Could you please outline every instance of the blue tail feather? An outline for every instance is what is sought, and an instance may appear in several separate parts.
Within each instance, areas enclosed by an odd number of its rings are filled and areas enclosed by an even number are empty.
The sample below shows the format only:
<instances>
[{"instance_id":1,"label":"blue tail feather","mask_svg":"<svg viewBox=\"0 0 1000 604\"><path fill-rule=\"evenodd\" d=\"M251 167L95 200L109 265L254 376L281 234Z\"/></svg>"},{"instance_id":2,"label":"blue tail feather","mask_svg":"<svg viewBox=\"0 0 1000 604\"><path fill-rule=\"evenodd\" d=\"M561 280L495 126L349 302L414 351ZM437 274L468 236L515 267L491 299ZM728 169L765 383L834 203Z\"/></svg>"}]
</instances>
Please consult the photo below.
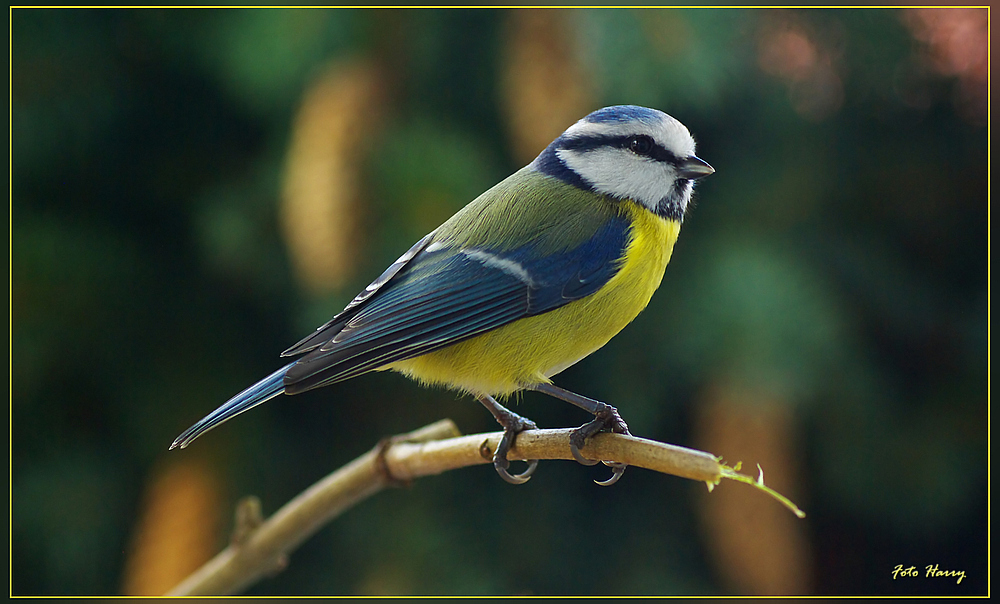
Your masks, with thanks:
<instances>
[{"instance_id":1,"label":"blue tail feather","mask_svg":"<svg viewBox=\"0 0 1000 604\"><path fill-rule=\"evenodd\" d=\"M284 376L288 369L296 363L292 363L280 369L241 392L192 426L175 439L169 449L185 448L196 438L233 417L284 393Z\"/></svg>"}]
</instances>

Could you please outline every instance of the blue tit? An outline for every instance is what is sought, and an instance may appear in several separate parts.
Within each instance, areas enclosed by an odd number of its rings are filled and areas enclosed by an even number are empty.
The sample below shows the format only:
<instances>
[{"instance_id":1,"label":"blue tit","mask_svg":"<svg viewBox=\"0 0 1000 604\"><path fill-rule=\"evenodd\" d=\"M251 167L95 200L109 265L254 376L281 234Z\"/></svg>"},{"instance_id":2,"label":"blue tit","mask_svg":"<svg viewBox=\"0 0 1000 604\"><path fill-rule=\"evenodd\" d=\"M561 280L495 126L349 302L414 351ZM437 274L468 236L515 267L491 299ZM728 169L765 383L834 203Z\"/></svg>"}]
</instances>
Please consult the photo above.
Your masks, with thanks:
<instances>
[{"instance_id":1,"label":"blue tit","mask_svg":"<svg viewBox=\"0 0 1000 604\"><path fill-rule=\"evenodd\" d=\"M531 459L524 474L509 474L507 454L518 433L536 425L505 408L495 400L524 389L543 392L588 410L596 419L572 432L571 447L579 462L593 464L578 452L587 437L601 430L627 434L629 430L615 408L554 386L550 378L603 346L643 310L661 281L691 198L694 181L715 171L695 154L695 143L686 126L659 110L627 105L601 108L572 125L527 165L478 197L409 249L331 320L281 354L295 360L243 391L181 434L170 447L185 447L202 434L233 417L282 394L295 394L378 370L394 370L425 384L434 384L469 393L486 406L505 430L493 459L496 470L511 483L525 482L538 463ZM616 482L625 466L611 464L615 473L605 484Z\"/></svg>"}]
</instances>

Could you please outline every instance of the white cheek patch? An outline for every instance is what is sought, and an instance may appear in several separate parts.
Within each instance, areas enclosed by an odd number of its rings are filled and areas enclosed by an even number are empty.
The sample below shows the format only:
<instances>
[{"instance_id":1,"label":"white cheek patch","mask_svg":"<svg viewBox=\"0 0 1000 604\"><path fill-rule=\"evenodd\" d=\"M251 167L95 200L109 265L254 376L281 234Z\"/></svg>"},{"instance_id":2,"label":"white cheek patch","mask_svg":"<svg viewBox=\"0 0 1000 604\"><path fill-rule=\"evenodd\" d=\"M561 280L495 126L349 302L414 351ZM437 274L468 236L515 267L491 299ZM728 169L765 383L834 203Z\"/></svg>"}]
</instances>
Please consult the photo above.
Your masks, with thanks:
<instances>
[{"instance_id":1,"label":"white cheek patch","mask_svg":"<svg viewBox=\"0 0 1000 604\"><path fill-rule=\"evenodd\" d=\"M628 198L633 199L654 211L661 199L668 194L676 179L673 167L668 164L640 157L628 150L605 147L588 151L580 151L564 149L557 151L557 156L572 170L582 178L598 192L618 198Z\"/></svg>"}]
</instances>

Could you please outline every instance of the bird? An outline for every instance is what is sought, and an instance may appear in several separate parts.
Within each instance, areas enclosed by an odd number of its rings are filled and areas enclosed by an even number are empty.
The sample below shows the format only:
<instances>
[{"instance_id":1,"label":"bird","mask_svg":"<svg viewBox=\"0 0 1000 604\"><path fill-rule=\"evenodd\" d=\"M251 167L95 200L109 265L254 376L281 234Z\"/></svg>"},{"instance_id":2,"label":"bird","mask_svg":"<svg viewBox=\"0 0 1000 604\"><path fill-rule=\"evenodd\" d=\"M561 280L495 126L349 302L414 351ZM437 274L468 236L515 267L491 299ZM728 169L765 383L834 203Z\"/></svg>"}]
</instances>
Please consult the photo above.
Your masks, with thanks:
<instances>
[{"instance_id":1,"label":"bird","mask_svg":"<svg viewBox=\"0 0 1000 604\"><path fill-rule=\"evenodd\" d=\"M523 473L511 474L507 457L518 433L538 426L497 402L519 391L539 391L587 410L595 418L570 433L571 452L579 463L596 464L579 453L587 438L603 430L628 435L630 430L615 407L556 386L550 378L602 347L645 309L663 276L691 200L695 181L716 171L695 154L695 141L683 123L660 110L633 105L616 105L597 109L570 126L529 163L479 196L411 247L335 316L280 355L295 359L238 394L175 438L169 449L184 448L201 435L233 417L283 394L292 395L380 370L395 370L425 385L441 386L475 396L504 429L492 461L501 478L516 485L528 481L538 464L532 459ZM606 460L614 474L601 485L611 485L621 477L626 465Z\"/></svg>"}]
</instances>

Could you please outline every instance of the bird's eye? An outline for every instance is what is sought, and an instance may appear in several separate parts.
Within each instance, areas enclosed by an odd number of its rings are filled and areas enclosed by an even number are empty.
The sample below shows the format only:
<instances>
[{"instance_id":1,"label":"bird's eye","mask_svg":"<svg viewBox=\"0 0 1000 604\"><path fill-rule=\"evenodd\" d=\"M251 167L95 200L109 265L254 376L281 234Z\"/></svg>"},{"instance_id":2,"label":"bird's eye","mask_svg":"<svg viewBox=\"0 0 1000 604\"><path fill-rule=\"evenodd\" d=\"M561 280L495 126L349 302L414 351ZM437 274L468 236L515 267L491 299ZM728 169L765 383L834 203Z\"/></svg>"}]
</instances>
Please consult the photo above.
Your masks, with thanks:
<instances>
[{"instance_id":1,"label":"bird's eye","mask_svg":"<svg viewBox=\"0 0 1000 604\"><path fill-rule=\"evenodd\" d=\"M649 155L655 145L651 137L644 135L639 135L630 139L629 144L629 149L633 152L641 156Z\"/></svg>"}]
</instances>

